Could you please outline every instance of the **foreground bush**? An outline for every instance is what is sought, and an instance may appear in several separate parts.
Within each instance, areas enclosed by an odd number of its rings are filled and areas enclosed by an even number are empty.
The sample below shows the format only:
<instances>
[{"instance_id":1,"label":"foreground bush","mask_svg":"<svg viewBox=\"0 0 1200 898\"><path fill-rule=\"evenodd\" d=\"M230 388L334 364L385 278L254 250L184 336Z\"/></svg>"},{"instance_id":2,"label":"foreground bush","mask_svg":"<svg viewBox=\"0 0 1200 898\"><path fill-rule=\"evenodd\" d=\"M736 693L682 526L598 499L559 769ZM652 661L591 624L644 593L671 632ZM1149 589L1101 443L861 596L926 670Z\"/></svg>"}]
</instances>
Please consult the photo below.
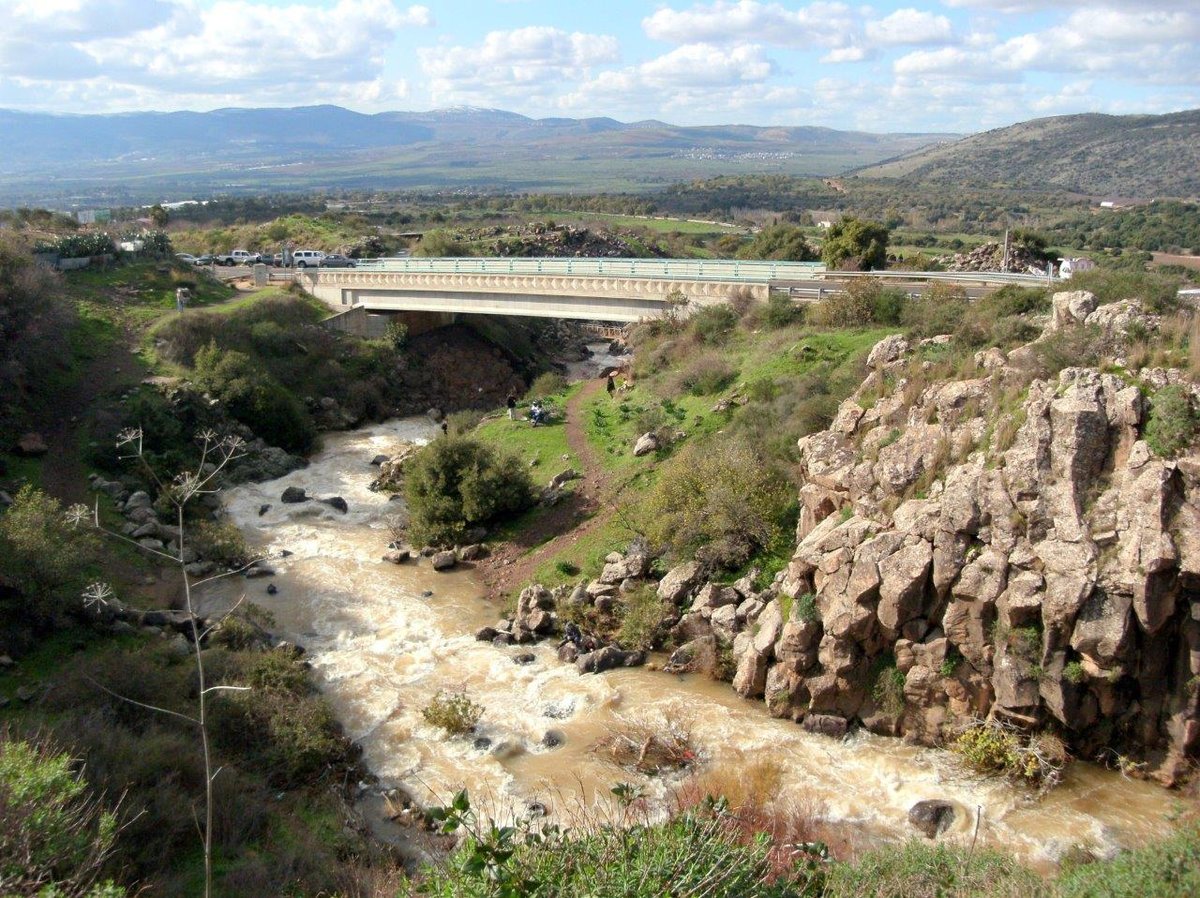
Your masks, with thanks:
<instances>
[{"instance_id":1,"label":"foreground bush","mask_svg":"<svg viewBox=\"0 0 1200 898\"><path fill-rule=\"evenodd\" d=\"M28 485L18 492L11 507L0 516L0 574L12 580L25 599L15 607L7 607L0 599L0 609L11 621L22 620L35 625L48 623L69 609L79 607L79 595L86 578L85 568L95 559L97 544L90 531L73 527L59 501Z\"/></svg>"},{"instance_id":2,"label":"foreground bush","mask_svg":"<svg viewBox=\"0 0 1200 898\"><path fill-rule=\"evenodd\" d=\"M867 853L852 863L835 864L829 870L822 898L964 898L971 896L991 898L1035 898L1047 895L1043 880L1008 855L984 849L972 852L962 847L912 841L900 847L886 847Z\"/></svg>"},{"instance_id":3,"label":"foreground bush","mask_svg":"<svg viewBox=\"0 0 1200 898\"><path fill-rule=\"evenodd\" d=\"M500 517L520 512L532 505L534 497L533 484L526 467L514 456L500 454L485 444L465 437L451 436L435 440L415 455L406 470L405 497L410 514L409 536L414 543L449 545L459 541L468 528L492 523Z\"/></svg>"},{"instance_id":4,"label":"foreground bush","mask_svg":"<svg viewBox=\"0 0 1200 898\"><path fill-rule=\"evenodd\" d=\"M120 898L126 892L110 884L95 884L112 852L118 829L117 817L89 796L86 783L77 775L72 758L45 743L13 740L8 733L0 733L0 894L5 896L34 895L56 898Z\"/></svg>"}]
</instances>

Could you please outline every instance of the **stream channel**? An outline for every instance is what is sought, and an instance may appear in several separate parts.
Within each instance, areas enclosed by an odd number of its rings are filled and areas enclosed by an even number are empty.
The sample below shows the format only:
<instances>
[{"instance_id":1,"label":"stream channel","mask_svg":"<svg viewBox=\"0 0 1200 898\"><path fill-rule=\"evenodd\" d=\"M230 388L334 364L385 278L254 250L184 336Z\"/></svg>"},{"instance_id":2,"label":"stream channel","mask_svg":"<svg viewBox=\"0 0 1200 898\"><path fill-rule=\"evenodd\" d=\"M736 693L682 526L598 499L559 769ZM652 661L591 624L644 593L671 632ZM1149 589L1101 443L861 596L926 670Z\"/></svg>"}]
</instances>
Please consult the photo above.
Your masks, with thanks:
<instances>
[{"instance_id":1,"label":"stream channel","mask_svg":"<svg viewBox=\"0 0 1200 898\"><path fill-rule=\"evenodd\" d=\"M272 482L236 486L224 494L225 509L253 547L273 556L274 578L218 582L203 595L202 605L211 613L242 594L274 615L276 633L305 647L318 681L348 735L363 747L364 761L385 787L402 786L424 804L444 803L458 788L468 788L474 804L502 820L522 814L537 801L555 818L570 822L573 808L607 798L615 783L637 780L650 796L664 798L672 784L640 778L601 759L588 748L622 721L689 729L702 765L737 767L768 758L784 770L777 796L820 811L820 816L908 837L907 810L921 799L947 799L959 810L949 837L971 840L979 808L979 843L1005 847L1034 863L1046 863L1077 843L1104 853L1147 842L1169 831L1174 801L1169 791L1089 764L1074 763L1060 786L1036 801L1001 781L970 775L947 753L861 732L840 742L806 732L792 722L770 718L763 704L742 699L727 685L699 676L672 676L643 667L584 676L557 659L554 641L502 649L473 638L475 630L500 618L500 608L486 601L470 566L435 574L426 558L398 566L380 560L389 538L386 521L398 506L367 488L377 470L368 464L376 454L392 455L406 442L425 442L436 432L427 418L407 418L324 436L324 446L307 467ZM439 690L464 690L485 709L474 736L453 739L424 721L421 710ZM319 503L282 504L280 494L294 484L319 497L342 496L350 509L345 515ZM532 663L513 660L532 652Z\"/></svg>"}]
</instances>

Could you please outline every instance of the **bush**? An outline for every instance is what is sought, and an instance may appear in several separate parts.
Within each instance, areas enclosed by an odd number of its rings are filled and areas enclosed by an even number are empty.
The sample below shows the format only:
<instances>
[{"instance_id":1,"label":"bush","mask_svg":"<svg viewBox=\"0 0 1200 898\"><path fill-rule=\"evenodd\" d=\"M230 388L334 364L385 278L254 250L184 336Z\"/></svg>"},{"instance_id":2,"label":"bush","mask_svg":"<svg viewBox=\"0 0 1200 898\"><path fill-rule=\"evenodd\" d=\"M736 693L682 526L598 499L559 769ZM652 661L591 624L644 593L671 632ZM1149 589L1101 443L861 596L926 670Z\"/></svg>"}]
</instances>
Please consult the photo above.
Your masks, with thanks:
<instances>
[{"instance_id":1,"label":"bush","mask_svg":"<svg viewBox=\"0 0 1200 898\"><path fill-rule=\"evenodd\" d=\"M422 710L422 715L427 722L444 730L451 735L465 735L473 731L483 713L483 707L474 702L464 691L446 693L440 690Z\"/></svg>"},{"instance_id":2,"label":"bush","mask_svg":"<svg viewBox=\"0 0 1200 898\"><path fill-rule=\"evenodd\" d=\"M37 626L49 623L69 609L78 607L80 592L86 581L86 568L95 561L98 546L91 528L75 527L57 500L27 484L15 495L13 505L0 516L0 572L16 584L26 600L7 610L10 620L24 618Z\"/></svg>"},{"instance_id":3,"label":"bush","mask_svg":"<svg viewBox=\"0 0 1200 898\"><path fill-rule=\"evenodd\" d=\"M195 375L197 383L224 403L229 414L271 444L293 453L306 453L315 446L317 434L313 421L296 396L277 383L247 354L237 351L223 351L213 342L195 355Z\"/></svg>"},{"instance_id":4,"label":"bush","mask_svg":"<svg viewBox=\"0 0 1200 898\"><path fill-rule=\"evenodd\" d=\"M529 399L543 398L562 393L567 388L567 382L564 376L556 372L545 372L535 377L526 394Z\"/></svg>"},{"instance_id":5,"label":"bush","mask_svg":"<svg viewBox=\"0 0 1200 898\"><path fill-rule=\"evenodd\" d=\"M659 629L668 612L653 585L646 585L625 595L622 602L619 606L621 621L617 636L618 641L626 649L648 650L656 647L661 641L662 634Z\"/></svg>"},{"instance_id":6,"label":"bush","mask_svg":"<svg viewBox=\"0 0 1200 898\"><path fill-rule=\"evenodd\" d=\"M760 320L765 327L772 329L779 329L801 321L804 317L804 308L797 304L785 293L772 291L766 304L761 311Z\"/></svg>"},{"instance_id":7,"label":"bush","mask_svg":"<svg viewBox=\"0 0 1200 898\"><path fill-rule=\"evenodd\" d=\"M500 454L486 444L464 437L450 436L432 442L415 455L406 467L405 496L410 515L410 534L413 542L446 545L455 543L469 527L489 524L501 517L517 513L529 507L534 501L533 483L526 467L514 455Z\"/></svg>"},{"instance_id":8,"label":"bush","mask_svg":"<svg viewBox=\"0 0 1200 898\"><path fill-rule=\"evenodd\" d=\"M813 261L819 258L818 254L807 241L801 229L794 225L781 223L766 227L759 231L750 242L740 247L735 253L738 259L770 260Z\"/></svg>"},{"instance_id":9,"label":"bush","mask_svg":"<svg viewBox=\"0 0 1200 898\"><path fill-rule=\"evenodd\" d=\"M829 229L822 247L822 259L829 269L844 267L850 270L881 270L886 267L889 230L880 223L847 216L837 222Z\"/></svg>"},{"instance_id":10,"label":"bush","mask_svg":"<svg viewBox=\"0 0 1200 898\"><path fill-rule=\"evenodd\" d=\"M1193 406L1189 390L1181 385L1169 385L1157 391L1151 398L1149 418L1145 428L1145 438L1150 448L1160 457L1173 458L1185 449L1195 440L1200 423L1200 417Z\"/></svg>"},{"instance_id":11,"label":"bush","mask_svg":"<svg viewBox=\"0 0 1200 898\"><path fill-rule=\"evenodd\" d=\"M94 885L114 846L118 829L118 819L89 796L86 784L76 773L74 759L44 742L16 741L6 732L0 734L0 891L5 895L36 895L58 898L118 898L126 893L110 884Z\"/></svg>"},{"instance_id":12,"label":"bush","mask_svg":"<svg viewBox=\"0 0 1200 898\"><path fill-rule=\"evenodd\" d=\"M881 669L873 684L872 695L877 707L886 714L895 715L901 714L905 708L904 686L906 677L904 673L893 665Z\"/></svg>"},{"instance_id":13,"label":"bush","mask_svg":"<svg viewBox=\"0 0 1200 898\"><path fill-rule=\"evenodd\" d=\"M1140 849L1123 852L1111 860L1077 866L1064 872L1056 882L1057 898L1192 898L1200 893L1200 826L1192 823L1170 838L1153 842Z\"/></svg>"},{"instance_id":14,"label":"bush","mask_svg":"<svg viewBox=\"0 0 1200 898\"><path fill-rule=\"evenodd\" d=\"M690 320L690 328L692 333L700 342L711 345L722 345L737 325L739 317L734 308L728 304L706 305L697 310Z\"/></svg>"},{"instance_id":15,"label":"bush","mask_svg":"<svg viewBox=\"0 0 1200 898\"><path fill-rule=\"evenodd\" d=\"M942 898L976 896L995 898L1035 898L1046 893L1042 880L1033 872L1020 866L1010 855L985 849L975 851L942 843L930 844L913 841L898 847L885 847L866 853L853 863L836 864L828 872L823 898Z\"/></svg>"},{"instance_id":16,"label":"bush","mask_svg":"<svg viewBox=\"0 0 1200 898\"><path fill-rule=\"evenodd\" d=\"M201 520L189 525L192 548L198 552L201 557L232 569L237 569L248 563L251 558L251 554L241 530L230 520Z\"/></svg>"},{"instance_id":17,"label":"bush","mask_svg":"<svg viewBox=\"0 0 1200 898\"><path fill-rule=\"evenodd\" d=\"M670 545L677 553L701 555L719 567L733 569L749 560L754 554L770 545L783 530L794 505L794 492L785 473L746 446L729 440L712 445L690 444L663 467L658 481L643 507L646 534L658 545Z\"/></svg>"},{"instance_id":18,"label":"bush","mask_svg":"<svg viewBox=\"0 0 1200 898\"><path fill-rule=\"evenodd\" d=\"M689 393L696 396L710 395L718 392L728 386L737 375L737 370L728 363L723 356L715 353L707 353L696 357L681 370L677 377L676 384L679 391Z\"/></svg>"}]
</instances>

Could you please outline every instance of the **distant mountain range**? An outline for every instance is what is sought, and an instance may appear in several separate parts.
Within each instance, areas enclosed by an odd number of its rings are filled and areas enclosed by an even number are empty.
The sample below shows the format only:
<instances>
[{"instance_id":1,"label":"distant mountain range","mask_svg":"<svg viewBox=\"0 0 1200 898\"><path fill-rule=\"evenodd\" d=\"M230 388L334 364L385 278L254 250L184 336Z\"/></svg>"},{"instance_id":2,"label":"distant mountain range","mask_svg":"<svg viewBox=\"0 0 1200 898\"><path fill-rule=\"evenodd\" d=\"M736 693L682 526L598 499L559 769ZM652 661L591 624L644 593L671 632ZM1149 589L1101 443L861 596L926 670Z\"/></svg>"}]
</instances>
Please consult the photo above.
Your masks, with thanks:
<instances>
[{"instance_id":1,"label":"distant mountain range","mask_svg":"<svg viewBox=\"0 0 1200 898\"><path fill-rule=\"evenodd\" d=\"M133 113L110 115L58 115L0 110L0 202L140 202L199 194L348 188L367 189L453 188L458 187L540 190L636 190L720 174L763 172L827 176L957 137L945 134L873 134L816 127L676 126L657 121L623 123L607 118L531 118L500 110L463 107L421 113L393 112L365 115L331 105L294 108L222 109L209 112Z\"/></svg>"},{"instance_id":2,"label":"distant mountain range","mask_svg":"<svg viewBox=\"0 0 1200 898\"><path fill-rule=\"evenodd\" d=\"M891 160L859 168L854 173L862 177L896 178L907 182L982 188L1005 188L1040 191L1058 189L1096 197L1135 198L1200 198L1200 109L1170 114L1120 116L1085 114L1038 119L921 149Z\"/></svg>"},{"instance_id":3,"label":"distant mountain range","mask_svg":"<svg viewBox=\"0 0 1200 898\"><path fill-rule=\"evenodd\" d=\"M142 203L213 195L322 190L402 190L648 191L670 184L723 175L766 174L825 176L848 173L861 177L898 179L907 184L1046 191L1063 190L1096 197L1200 197L1200 110L1157 116L1077 115L1039 119L970 136L919 133L879 134L816 127L676 126L653 120L625 123L608 118L530 118L502 110L459 107L422 113L390 112L368 115L333 106L102 115L58 115L0 110L0 205L96 206Z\"/></svg>"}]
</instances>

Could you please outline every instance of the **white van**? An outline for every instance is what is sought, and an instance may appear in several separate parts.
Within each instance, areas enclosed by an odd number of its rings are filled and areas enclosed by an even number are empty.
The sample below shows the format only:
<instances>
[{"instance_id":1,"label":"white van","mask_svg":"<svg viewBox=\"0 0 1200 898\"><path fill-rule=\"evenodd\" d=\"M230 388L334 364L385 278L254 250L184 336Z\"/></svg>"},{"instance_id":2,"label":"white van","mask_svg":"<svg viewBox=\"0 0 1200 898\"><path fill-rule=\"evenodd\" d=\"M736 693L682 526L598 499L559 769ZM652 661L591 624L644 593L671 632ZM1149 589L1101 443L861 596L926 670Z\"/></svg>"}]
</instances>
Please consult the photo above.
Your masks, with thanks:
<instances>
[{"instance_id":1,"label":"white van","mask_svg":"<svg viewBox=\"0 0 1200 898\"><path fill-rule=\"evenodd\" d=\"M306 250L298 250L292 252L292 265L297 268L317 267L326 254L322 251Z\"/></svg>"}]
</instances>

